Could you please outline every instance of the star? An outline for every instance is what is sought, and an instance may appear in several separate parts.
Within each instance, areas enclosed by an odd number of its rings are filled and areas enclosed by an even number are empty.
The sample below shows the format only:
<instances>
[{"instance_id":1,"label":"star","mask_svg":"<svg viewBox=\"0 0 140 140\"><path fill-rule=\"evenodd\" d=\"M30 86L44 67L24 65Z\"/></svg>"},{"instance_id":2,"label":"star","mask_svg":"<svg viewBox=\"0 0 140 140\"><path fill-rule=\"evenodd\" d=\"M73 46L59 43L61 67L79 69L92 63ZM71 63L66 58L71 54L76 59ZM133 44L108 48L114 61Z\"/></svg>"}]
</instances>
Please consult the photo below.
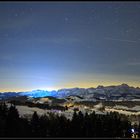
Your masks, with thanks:
<instances>
[{"instance_id":1,"label":"star","mask_svg":"<svg viewBox=\"0 0 140 140\"><path fill-rule=\"evenodd\" d=\"M16 17L19 15L16 13L15 16Z\"/></svg>"},{"instance_id":2,"label":"star","mask_svg":"<svg viewBox=\"0 0 140 140\"><path fill-rule=\"evenodd\" d=\"M34 9L32 8L28 9L31 11Z\"/></svg>"},{"instance_id":3,"label":"star","mask_svg":"<svg viewBox=\"0 0 140 140\"><path fill-rule=\"evenodd\" d=\"M10 22L10 18L7 18L7 21Z\"/></svg>"},{"instance_id":4,"label":"star","mask_svg":"<svg viewBox=\"0 0 140 140\"><path fill-rule=\"evenodd\" d=\"M8 37L10 35L6 33L5 32L4 37Z\"/></svg>"},{"instance_id":5,"label":"star","mask_svg":"<svg viewBox=\"0 0 140 140\"><path fill-rule=\"evenodd\" d=\"M67 22L69 20L68 17L65 17L65 21Z\"/></svg>"},{"instance_id":6,"label":"star","mask_svg":"<svg viewBox=\"0 0 140 140\"><path fill-rule=\"evenodd\" d=\"M91 13L95 13L95 10L93 9L92 8Z\"/></svg>"},{"instance_id":7,"label":"star","mask_svg":"<svg viewBox=\"0 0 140 140\"><path fill-rule=\"evenodd\" d=\"M87 46L87 49L91 49L92 47L91 46Z\"/></svg>"},{"instance_id":8,"label":"star","mask_svg":"<svg viewBox=\"0 0 140 140\"><path fill-rule=\"evenodd\" d=\"M114 21L114 23L118 23L119 21L120 20L116 18Z\"/></svg>"},{"instance_id":9,"label":"star","mask_svg":"<svg viewBox=\"0 0 140 140\"><path fill-rule=\"evenodd\" d=\"M138 5L137 6L140 10L140 5Z\"/></svg>"},{"instance_id":10,"label":"star","mask_svg":"<svg viewBox=\"0 0 140 140\"><path fill-rule=\"evenodd\" d=\"M129 33L133 31L133 29L128 29L124 32Z\"/></svg>"},{"instance_id":11,"label":"star","mask_svg":"<svg viewBox=\"0 0 140 140\"><path fill-rule=\"evenodd\" d=\"M93 18L95 17L91 16L90 15L89 20L93 20Z\"/></svg>"},{"instance_id":12,"label":"star","mask_svg":"<svg viewBox=\"0 0 140 140\"><path fill-rule=\"evenodd\" d=\"M24 15L26 13L23 11L20 13Z\"/></svg>"},{"instance_id":13,"label":"star","mask_svg":"<svg viewBox=\"0 0 140 140\"><path fill-rule=\"evenodd\" d=\"M118 14L119 13L118 9L113 12L116 14Z\"/></svg>"}]
</instances>

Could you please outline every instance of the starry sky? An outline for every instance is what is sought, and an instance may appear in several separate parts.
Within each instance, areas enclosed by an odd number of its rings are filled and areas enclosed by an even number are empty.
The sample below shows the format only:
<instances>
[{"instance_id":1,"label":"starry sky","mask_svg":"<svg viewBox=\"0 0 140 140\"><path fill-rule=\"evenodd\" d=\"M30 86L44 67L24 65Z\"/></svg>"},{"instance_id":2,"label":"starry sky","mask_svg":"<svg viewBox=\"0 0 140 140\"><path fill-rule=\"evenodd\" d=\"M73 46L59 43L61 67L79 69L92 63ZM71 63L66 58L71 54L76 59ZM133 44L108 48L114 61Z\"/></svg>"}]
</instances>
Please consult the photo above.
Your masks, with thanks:
<instances>
[{"instance_id":1,"label":"starry sky","mask_svg":"<svg viewBox=\"0 0 140 140\"><path fill-rule=\"evenodd\" d=\"M48 90L64 88L81 87L87 88L90 87L95 87L99 85L117 85L122 83L126 83L135 87L139 86L140 80L140 2L88 2L83 2L0 2L0 91L22 91L38 89L44 89Z\"/></svg>"}]
</instances>

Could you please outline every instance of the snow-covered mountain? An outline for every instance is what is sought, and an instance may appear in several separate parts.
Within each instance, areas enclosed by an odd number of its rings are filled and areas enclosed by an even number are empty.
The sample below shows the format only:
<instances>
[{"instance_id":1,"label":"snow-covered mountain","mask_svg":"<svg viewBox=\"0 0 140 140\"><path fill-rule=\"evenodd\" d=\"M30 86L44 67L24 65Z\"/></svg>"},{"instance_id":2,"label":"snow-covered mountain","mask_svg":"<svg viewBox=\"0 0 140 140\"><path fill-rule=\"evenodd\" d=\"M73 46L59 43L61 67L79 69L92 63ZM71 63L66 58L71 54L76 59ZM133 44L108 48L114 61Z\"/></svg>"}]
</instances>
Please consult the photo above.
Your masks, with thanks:
<instances>
[{"instance_id":1,"label":"snow-covered mountain","mask_svg":"<svg viewBox=\"0 0 140 140\"><path fill-rule=\"evenodd\" d=\"M39 97L52 96L56 96L57 92L55 91L51 91L51 92L44 90L35 90L27 92L23 92L19 95L22 95L36 98Z\"/></svg>"},{"instance_id":2,"label":"snow-covered mountain","mask_svg":"<svg viewBox=\"0 0 140 140\"><path fill-rule=\"evenodd\" d=\"M131 100L140 99L140 88L136 88L129 86L126 84L120 84L122 85L114 86L99 86L96 88L86 88L88 89L82 88L75 88L61 89L57 91L52 91L40 90L36 90L25 92L12 92L0 93L0 99L7 99L13 97L21 96L34 97L32 98L42 97L51 96L59 98L66 98L70 96L79 96L85 100ZM75 100L77 99L75 98L74 98Z\"/></svg>"}]
</instances>

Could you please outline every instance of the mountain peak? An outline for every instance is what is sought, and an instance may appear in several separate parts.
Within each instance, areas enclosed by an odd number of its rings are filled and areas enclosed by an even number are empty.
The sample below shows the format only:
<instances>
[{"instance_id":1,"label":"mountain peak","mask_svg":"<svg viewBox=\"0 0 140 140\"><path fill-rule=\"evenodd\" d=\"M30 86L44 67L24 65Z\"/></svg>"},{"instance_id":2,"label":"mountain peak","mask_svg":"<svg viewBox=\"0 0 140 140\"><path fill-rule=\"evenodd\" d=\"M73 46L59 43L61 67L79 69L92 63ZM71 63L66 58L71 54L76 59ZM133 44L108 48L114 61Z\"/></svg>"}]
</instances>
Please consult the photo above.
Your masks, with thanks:
<instances>
[{"instance_id":1,"label":"mountain peak","mask_svg":"<svg viewBox=\"0 0 140 140\"><path fill-rule=\"evenodd\" d=\"M119 86L128 87L130 87L126 84L124 83Z\"/></svg>"},{"instance_id":2,"label":"mountain peak","mask_svg":"<svg viewBox=\"0 0 140 140\"><path fill-rule=\"evenodd\" d=\"M104 86L102 85L100 85L96 88L104 88Z\"/></svg>"}]
</instances>

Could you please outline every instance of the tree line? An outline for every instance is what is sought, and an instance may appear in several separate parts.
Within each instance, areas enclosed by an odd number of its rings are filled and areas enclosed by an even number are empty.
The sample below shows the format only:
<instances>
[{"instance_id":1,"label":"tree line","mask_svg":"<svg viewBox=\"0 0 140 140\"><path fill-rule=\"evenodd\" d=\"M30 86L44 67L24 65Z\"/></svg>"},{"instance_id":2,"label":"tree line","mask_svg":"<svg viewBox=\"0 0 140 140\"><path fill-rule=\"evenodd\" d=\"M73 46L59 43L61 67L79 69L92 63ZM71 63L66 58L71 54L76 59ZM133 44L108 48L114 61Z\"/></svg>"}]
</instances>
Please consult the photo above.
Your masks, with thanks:
<instances>
[{"instance_id":1,"label":"tree line","mask_svg":"<svg viewBox=\"0 0 140 140\"><path fill-rule=\"evenodd\" d=\"M109 137L118 138L122 137L129 138L131 137L131 133L130 131L132 127L130 122L128 121L127 117L121 115L115 112L107 113L106 115L96 114L94 111L90 114L86 113L84 114L80 111L75 111L73 115L72 119L68 119L64 116L63 115L59 116L52 113L48 115L43 114L45 115L39 116L36 111L33 114L31 118L31 119L24 118L19 116L19 113L15 105L11 104L9 108L5 103L1 103L0 106L0 137L95 137L100 137L107 138ZM140 128L140 126L137 127Z\"/></svg>"}]
</instances>

